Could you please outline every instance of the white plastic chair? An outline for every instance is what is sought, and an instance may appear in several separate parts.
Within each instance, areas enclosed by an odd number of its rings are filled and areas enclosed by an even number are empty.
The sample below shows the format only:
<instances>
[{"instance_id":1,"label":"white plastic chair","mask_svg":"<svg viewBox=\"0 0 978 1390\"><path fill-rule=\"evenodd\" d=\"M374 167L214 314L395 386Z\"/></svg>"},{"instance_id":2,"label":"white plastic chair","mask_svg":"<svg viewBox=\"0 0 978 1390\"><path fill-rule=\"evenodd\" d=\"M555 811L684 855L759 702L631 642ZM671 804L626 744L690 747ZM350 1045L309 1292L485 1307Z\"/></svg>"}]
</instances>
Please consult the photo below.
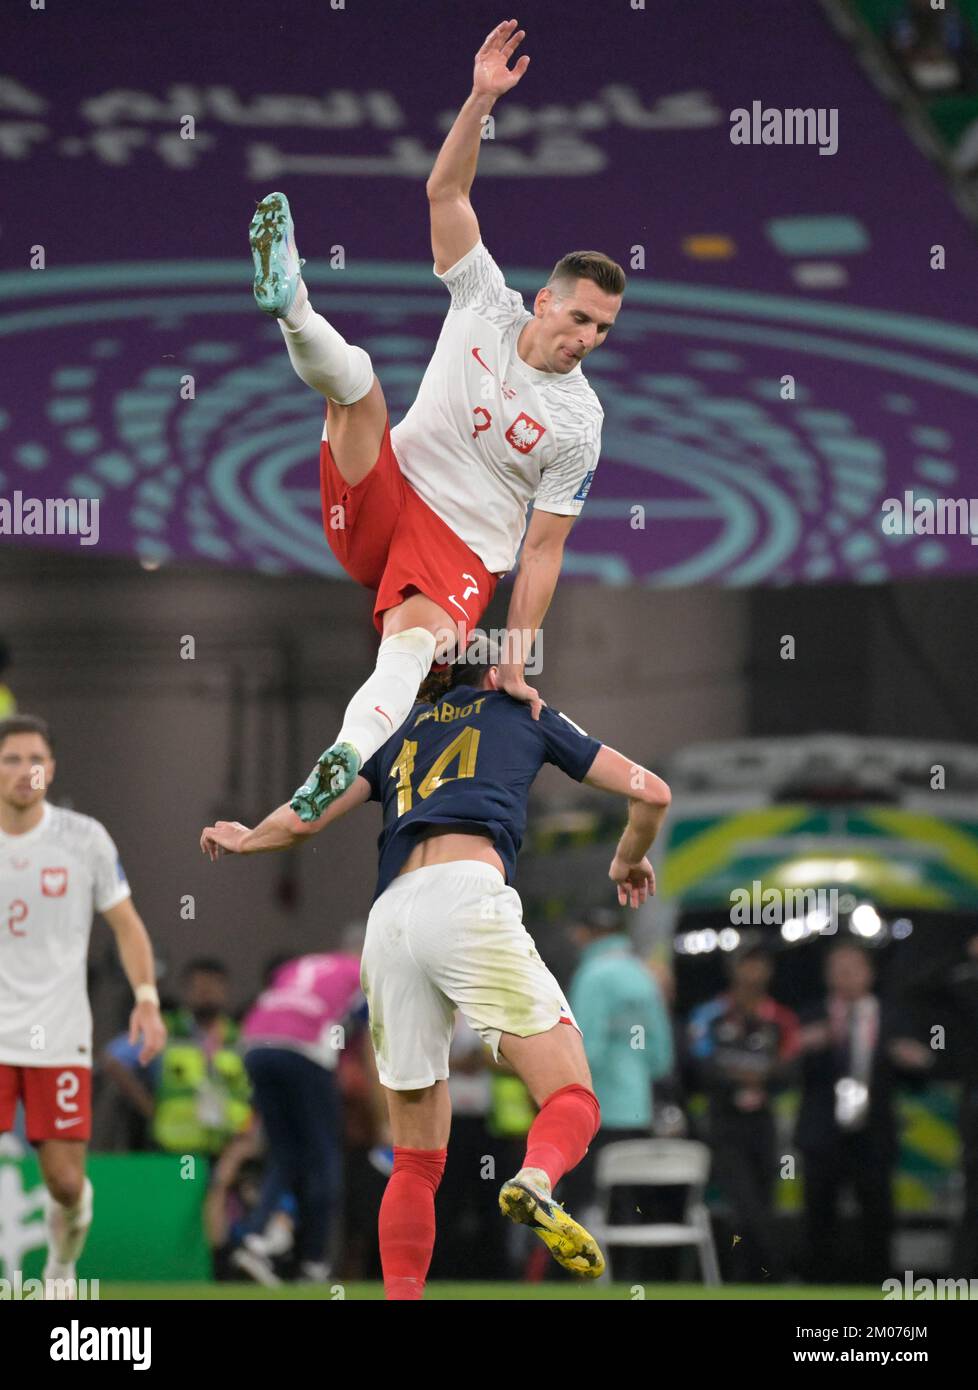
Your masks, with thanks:
<instances>
[{"instance_id":1,"label":"white plastic chair","mask_svg":"<svg viewBox=\"0 0 978 1390\"><path fill-rule=\"evenodd\" d=\"M603 1216L592 1233L606 1250L609 1275L612 1267L612 1249L617 1246L659 1248L693 1246L697 1250L703 1282L709 1286L719 1285L721 1280L709 1213L704 1199L710 1168L710 1149L702 1142L680 1139L625 1140L610 1144L598 1152L596 1168L596 1189ZM612 1189L623 1186L688 1186L683 1222L634 1225L609 1225Z\"/></svg>"}]
</instances>

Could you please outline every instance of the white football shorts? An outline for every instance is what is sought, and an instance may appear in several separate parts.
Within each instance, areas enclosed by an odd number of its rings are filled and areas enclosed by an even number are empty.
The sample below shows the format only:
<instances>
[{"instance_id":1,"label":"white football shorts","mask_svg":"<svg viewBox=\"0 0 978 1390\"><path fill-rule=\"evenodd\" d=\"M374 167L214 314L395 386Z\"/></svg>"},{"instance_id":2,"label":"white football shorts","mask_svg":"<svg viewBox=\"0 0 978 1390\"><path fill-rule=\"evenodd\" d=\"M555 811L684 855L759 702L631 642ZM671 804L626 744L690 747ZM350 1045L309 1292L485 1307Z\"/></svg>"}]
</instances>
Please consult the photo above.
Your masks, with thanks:
<instances>
[{"instance_id":1,"label":"white football shorts","mask_svg":"<svg viewBox=\"0 0 978 1390\"><path fill-rule=\"evenodd\" d=\"M375 903L369 915L362 958L361 984L369 1006L371 1034L381 1083L394 1090L423 1089L449 1076L448 1061L456 1008L490 1047L497 1061L500 1036L504 1032L526 1037L548 1031L561 1020L578 1027L558 982L542 960L522 921L522 901L496 868L480 861L459 861L419 868L394 880Z\"/></svg>"}]
</instances>

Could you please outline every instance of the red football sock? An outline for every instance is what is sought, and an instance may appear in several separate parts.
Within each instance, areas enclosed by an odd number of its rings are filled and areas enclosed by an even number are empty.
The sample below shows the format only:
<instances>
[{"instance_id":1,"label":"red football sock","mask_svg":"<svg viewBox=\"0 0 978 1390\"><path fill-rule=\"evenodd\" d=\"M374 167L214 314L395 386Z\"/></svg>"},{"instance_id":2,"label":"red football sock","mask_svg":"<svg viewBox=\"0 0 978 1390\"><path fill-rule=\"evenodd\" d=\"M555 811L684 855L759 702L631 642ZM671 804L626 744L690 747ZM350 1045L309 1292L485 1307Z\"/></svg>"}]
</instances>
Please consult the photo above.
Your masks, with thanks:
<instances>
[{"instance_id":1,"label":"red football sock","mask_svg":"<svg viewBox=\"0 0 978 1390\"><path fill-rule=\"evenodd\" d=\"M393 1171L386 1186L379 1213L379 1243L386 1299L400 1301L421 1300L432 1256L435 1236L434 1198L444 1171L447 1149L429 1150L393 1146Z\"/></svg>"},{"instance_id":2,"label":"red football sock","mask_svg":"<svg viewBox=\"0 0 978 1390\"><path fill-rule=\"evenodd\" d=\"M581 1161L600 1126L600 1108L596 1095L586 1087L576 1083L559 1088L546 1099L528 1132L526 1154L523 1166L541 1169L547 1173L553 1190L561 1177Z\"/></svg>"}]
</instances>

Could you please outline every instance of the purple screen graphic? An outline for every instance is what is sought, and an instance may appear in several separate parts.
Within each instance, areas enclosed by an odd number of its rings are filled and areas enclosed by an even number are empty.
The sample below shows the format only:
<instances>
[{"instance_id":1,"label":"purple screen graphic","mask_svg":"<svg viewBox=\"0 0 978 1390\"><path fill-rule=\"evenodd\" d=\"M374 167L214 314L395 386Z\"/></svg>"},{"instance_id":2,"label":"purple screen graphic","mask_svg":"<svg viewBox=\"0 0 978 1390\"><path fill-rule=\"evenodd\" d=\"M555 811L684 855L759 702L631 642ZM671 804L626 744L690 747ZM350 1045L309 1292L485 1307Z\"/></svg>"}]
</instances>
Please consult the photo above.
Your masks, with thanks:
<instances>
[{"instance_id":1,"label":"purple screen graphic","mask_svg":"<svg viewBox=\"0 0 978 1390\"><path fill-rule=\"evenodd\" d=\"M519 6L532 64L521 85L498 103L472 195L485 242L527 302L566 250L599 247L624 264L630 279L618 324L584 367L606 410L601 464L569 546L567 572L607 582L754 584L918 576L978 570L978 548L967 535L887 537L881 526L885 498L978 496L975 438L978 415L978 246L942 181L814 1L659 0L643 9L568 0ZM424 180L471 79L471 57L496 16L483 6L292 0L286 9L216 0L201 8L90 2L82 10L56 6L9 16L0 73L0 359L0 498L98 497L100 550L148 559L339 574L322 533L317 489L321 402L293 376L277 328L254 308L246 233L255 201L275 188L290 195L314 304L371 353L396 422L411 402L449 301L431 272ZM731 143L731 111L764 107L837 111L838 152L807 145ZM78 536L3 536L4 543L78 548Z\"/></svg>"}]
</instances>

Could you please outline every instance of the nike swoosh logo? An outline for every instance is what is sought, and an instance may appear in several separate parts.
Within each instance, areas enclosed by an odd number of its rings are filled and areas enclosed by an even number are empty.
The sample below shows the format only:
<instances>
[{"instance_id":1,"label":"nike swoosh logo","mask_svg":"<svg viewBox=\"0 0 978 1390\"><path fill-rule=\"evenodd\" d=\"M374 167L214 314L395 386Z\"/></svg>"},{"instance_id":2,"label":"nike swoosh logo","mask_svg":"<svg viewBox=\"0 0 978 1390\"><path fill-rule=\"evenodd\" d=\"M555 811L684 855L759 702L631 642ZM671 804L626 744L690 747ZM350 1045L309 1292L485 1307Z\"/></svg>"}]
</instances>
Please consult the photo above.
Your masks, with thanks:
<instances>
[{"instance_id":1,"label":"nike swoosh logo","mask_svg":"<svg viewBox=\"0 0 978 1390\"><path fill-rule=\"evenodd\" d=\"M484 362L479 354L481 350L478 348L472 348L472 354L484 369L492 374L492 370Z\"/></svg>"},{"instance_id":2,"label":"nike swoosh logo","mask_svg":"<svg viewBox=\"0 0 978 1390\"><path fill-rule=\"evenodd\" d=\"M394 728L393 723L389 715L378 706L373 706L374 710L382 715L388 722L390 724L392 729Z\"/></svg>"},{"instance_id":3,"label":"nike swoosh logo","mask_svg":"<svg viewBox=\"0 0 978 1390\"><path fill-rule=\"evenodd\" d=\"M55 1119L55 1128L62 1129L78 1124L82 1123L82 1117L78 1117L71 1119Z\"/></svg>"}]
</instances>

